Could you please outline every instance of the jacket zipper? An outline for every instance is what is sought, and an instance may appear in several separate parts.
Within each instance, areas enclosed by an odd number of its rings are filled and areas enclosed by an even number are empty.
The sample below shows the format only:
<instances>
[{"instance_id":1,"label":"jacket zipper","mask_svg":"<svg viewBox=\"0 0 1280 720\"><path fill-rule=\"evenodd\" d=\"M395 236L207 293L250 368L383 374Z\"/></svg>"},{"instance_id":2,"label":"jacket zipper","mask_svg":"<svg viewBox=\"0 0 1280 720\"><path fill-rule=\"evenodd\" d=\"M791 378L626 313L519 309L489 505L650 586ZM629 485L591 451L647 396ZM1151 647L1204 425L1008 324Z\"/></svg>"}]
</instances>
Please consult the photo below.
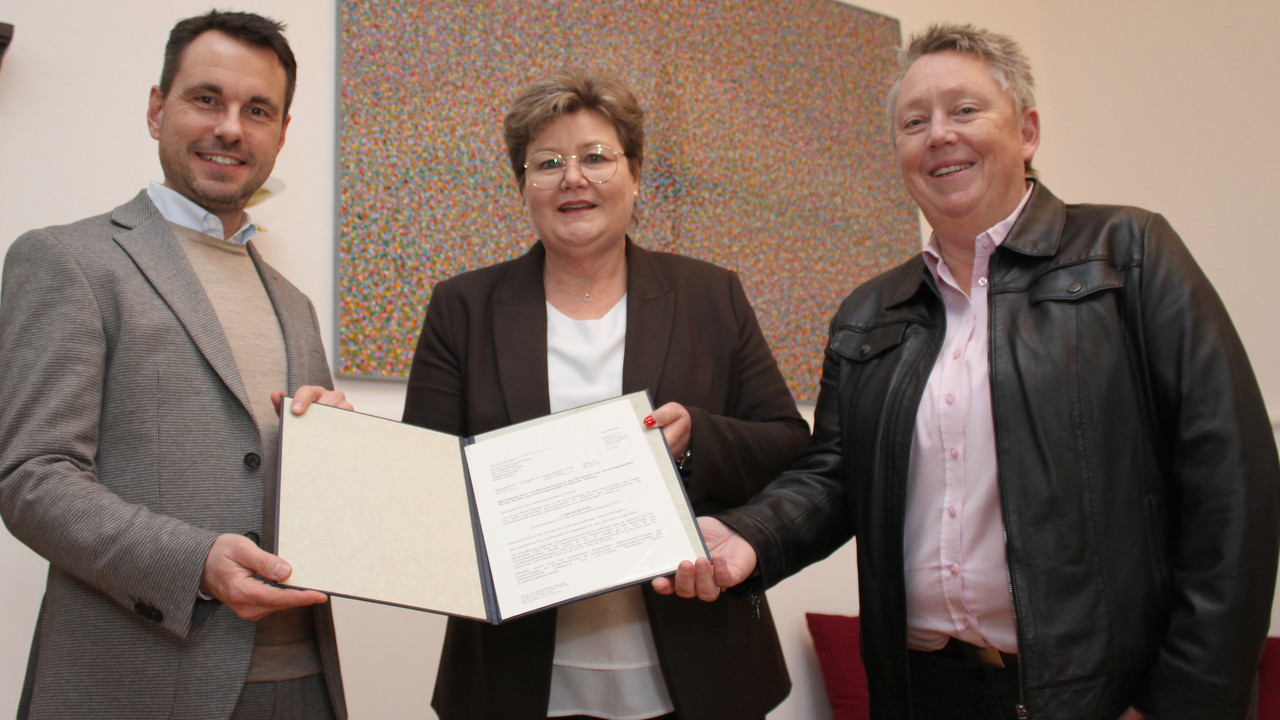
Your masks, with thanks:
<instances>
[{"instance_id":1,"label":"jacket zipper","mask_svg":"<svg viewBox=\"0 0 1280 720\"><path fill-rule=\"evenodd\" d=\"M1015 633L1018 625L1017 620L1016 602L1014 602L1012 576L1012 571L1007 561L1008 551L1008 540L1007 527L1003 527L1002 532L1003 539L1006 547L1006 575L1013 614L1015 622ZM1029 713L1022 697L1022 682L1023 678L1021 664L1019 661L1018 666L1019 688L1019 702L1015 704L1015 708L1016 714L1019 720L1028 720ZM1019 644L1019 651L1021 651L1021 641Z\"/></svg>"},{"instance_id":2,"label":"jacket zipper","mask_svg":"<svg viewBox=\"0 0 1280 720\"><path fill-rule=\"evenodd\" d=\"M1002 516L1002 536L1006 550L1006 575L1012 611L1015 623L1015 633L1018 637L1018 650L1021 655L1023 644L1020 635L1016 597L1012 580L1012 562L1010 558L1007 523L1004 519L1008 515L1006 495L1000 478L999 463L999 425L996 421L997 408L995 371L993 358L995 357L994 348L996 336L995 325L997 314L992 306L995 294L994 268L998 255L993 253L988 262L987 276L988 280L988 381L991 397L992 416L996 444L997 466L997 487L1000 500ZM1017 662L1018 684L1018 701L1015 706L1015 711L1019 720L1028 720L1030 716L1025 701L1023 663Z\"/></svg>"}]
</instances>

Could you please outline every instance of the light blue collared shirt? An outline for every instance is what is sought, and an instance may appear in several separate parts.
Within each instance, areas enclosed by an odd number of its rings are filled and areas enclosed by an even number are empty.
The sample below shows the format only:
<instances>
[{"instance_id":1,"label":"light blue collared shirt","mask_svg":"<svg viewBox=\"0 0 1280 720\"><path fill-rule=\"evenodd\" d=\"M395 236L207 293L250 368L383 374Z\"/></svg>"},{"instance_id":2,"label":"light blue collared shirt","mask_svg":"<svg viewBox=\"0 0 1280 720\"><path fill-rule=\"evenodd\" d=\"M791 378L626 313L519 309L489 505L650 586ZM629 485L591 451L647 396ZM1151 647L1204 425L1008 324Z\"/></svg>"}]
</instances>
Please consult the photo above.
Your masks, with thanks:
<instances>
[{"instance_id":1,"label":"light blue collared shirt","mask_svg":"<svg viewBox=\"0 0 1280 720\"><path fill-rule=\"evenodd\" d=\"M158 182L151 182L148 187L148 197L167 221L222 240L224 239L224 229L221 220L215 215L174 190ZM227 242L244 245L257 234L258 228L246 212L244 225L231 237L225 238Z\"/></svg>"}]
</instances>

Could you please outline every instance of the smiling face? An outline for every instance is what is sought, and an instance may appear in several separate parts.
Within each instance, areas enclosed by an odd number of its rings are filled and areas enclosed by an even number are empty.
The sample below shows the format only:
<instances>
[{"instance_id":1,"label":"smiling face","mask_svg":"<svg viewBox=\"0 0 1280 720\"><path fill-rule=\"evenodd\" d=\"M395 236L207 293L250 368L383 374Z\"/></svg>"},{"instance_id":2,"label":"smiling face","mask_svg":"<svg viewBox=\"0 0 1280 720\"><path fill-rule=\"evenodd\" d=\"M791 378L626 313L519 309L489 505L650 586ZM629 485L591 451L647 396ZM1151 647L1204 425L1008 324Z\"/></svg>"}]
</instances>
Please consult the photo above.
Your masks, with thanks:
<instances>
[{"instance_id":1,"label":"smiling face","mask_svg":"<svg viewBox=\"0 0 1280 720\"><path fill-rule=\"evenodd\" d=\"M1013 101L979 58L967 53L944 51L925 55L915 62L904 76L894 113L894 139L900 171L908 192L940 237L971 244L977 235L1009 216L1018 205L1026 191L1024 163L1032 158L1039 143L1039 118L1034 107L1017 114Z\"/></svg>"},{"instance_id":2,"label":"smiling face","mask_svg":"<svg viewBox=\"0 0 1280 720\"><path fill-rule=\"evenodd\" d=\"M158 140L164 184L218 216L229 235L239 228L245 204L271 174L277 153L283 145L289 118L284 113L286 78L284 67L270 49L252 47L217 31L208 31L196 37L184 51L169 94L162 96L158 87L152 87L147 117L151 135Z\"/></svg>"},{"instance_id":3,"label":"smiling face","mask_svg":"<svg viewBox=\"0 0 1280 720\"><path fill-rule=\"evenodd\" d=\"M559 185L551 189L539 189L526 180L522 193L536 233L550 253L596 254L616 250L623 244L639 185L626 158L621 158L616 173L606 183L592 183L584 177L577 162L570 162ZM580 110L552 120L535 134L526 149L525 160L542 151L554 152L563 156L578 155L585 149L602 144L616 149L622 146L615 129L605 116L593 110Z\"/></svg>"}]
</instances>

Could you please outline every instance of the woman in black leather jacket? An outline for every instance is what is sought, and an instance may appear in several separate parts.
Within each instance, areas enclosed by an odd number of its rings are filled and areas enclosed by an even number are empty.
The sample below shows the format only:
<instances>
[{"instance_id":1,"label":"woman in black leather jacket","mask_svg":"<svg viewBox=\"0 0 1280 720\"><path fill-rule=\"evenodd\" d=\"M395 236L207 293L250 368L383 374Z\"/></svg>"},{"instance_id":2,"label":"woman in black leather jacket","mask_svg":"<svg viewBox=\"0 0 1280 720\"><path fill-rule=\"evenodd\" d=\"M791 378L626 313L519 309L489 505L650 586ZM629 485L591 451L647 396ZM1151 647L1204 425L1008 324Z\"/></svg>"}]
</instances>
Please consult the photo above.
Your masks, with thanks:
<instances>
[{"instance_id":1,"label":"woman in black leather jacket","mask_svg":"<svg viewBox=\"0 0 1280 720\"><path fill-rule=\"evenodd\" d=\"M1280 464L1265 409L1244 349L1217 294L1163 217L1132 207L1065 205L1027 174L1040 135L1025 60L1011 40L969 27L933 27L906 50L904 73L890 98L897 154L906 186L935 232L929 250L853 291L832 321L811 448L750 504L701 520L716 563L685 567L673 582L655 581L658 591L711 598L755 572L770 586L857 536L863 643L873 718L1212 719L1249 717L1255 689L1257 663L1268 625L1280 543ZM908 560L919 546L938 552L939 540L906 520L929 448L920 444L935 418L925 412L935 368L960 355L952 329L952 291L985 298L980 389L970 401L990 401L990 426L971 422L965 433L990 433L988 472L995 485L1008 576L986 578L1010 606L1016 642L1003 642L987 624L973 632L960 625L940 649L913 645L925 630ZM943 669L967 678L939 693L936 675ZM937 714L934 694L945 694L949 712ZM958 445L965 453L984 451L967 437ZM935 497L939 517L954 506ZM969 574L962 558L950 573ZM965 618L963 608L942 620Z\"/></svg>"}]
</instances>

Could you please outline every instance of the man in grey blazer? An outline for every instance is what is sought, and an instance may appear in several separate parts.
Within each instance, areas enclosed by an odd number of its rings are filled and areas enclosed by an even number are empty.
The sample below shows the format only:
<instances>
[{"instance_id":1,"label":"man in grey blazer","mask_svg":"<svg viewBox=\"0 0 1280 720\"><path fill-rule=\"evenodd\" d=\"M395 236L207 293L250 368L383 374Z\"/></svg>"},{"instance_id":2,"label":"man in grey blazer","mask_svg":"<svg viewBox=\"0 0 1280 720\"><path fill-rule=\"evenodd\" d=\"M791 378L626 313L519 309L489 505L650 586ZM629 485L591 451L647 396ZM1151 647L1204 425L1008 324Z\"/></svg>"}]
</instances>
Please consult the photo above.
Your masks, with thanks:
<instances>
[{"instance_id":1,"label":"man in grey blazer","mask_svg":"<svg viewBox=\"0 0 1280 720\"><path fill-rule=\"evenodd\" d=\"M341 392L334 392L311 301L263 261L248 240L257 232L243 208L270 173L288 125L297 67L279 23L252 14L214 12L179 22L170 35L160 84L151 90L147 123L158 144L164 178L112 212L64 226L31 231L16 241L6 256L0 311L0 506L9 531L51 563L18 713L19 718L346 718L331 612L323 594L278 588L261 580L286 580L288 563L266 551L273 498L279 388L295 394L294 413L313 401L349 407Z\"/></svg>"}]
</instances>

